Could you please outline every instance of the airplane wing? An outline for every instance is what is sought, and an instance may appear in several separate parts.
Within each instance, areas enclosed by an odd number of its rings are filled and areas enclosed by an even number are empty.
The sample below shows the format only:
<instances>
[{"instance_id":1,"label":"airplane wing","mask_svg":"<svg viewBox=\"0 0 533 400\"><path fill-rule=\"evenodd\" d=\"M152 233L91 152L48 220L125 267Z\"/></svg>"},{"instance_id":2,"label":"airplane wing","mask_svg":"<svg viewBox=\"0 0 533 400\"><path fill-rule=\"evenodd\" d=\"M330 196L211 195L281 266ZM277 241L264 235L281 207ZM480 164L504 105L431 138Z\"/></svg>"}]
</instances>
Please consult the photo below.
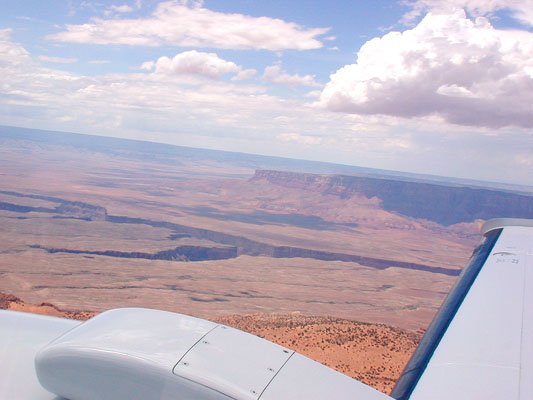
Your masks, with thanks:
<instances>
[{"instance_id":1,"label":"airplane wing","mask_svg":"<svg viewBox=\"0 0 533 400\"><path fill-rule=\"evenodd\" d=\"M183 315L148 309L118 309L103 313L84 323L62 319L0 310L0 398L14 400L59 400L58 395L72 400L115 399L163 400L168 399L308 400L335 399L386 400L391 398L361 383L281 346L226 326ZM477 249L436 316L390 396L398 400L443 399L533 399L532 357L533 353L533 272L527 269L533 250L533 221L501 219L489 221L484 225L485 239Z\"/></svg>"},{"instance_id":2,"label":"airplane wing","mask_svg":"<svg viewBox=\"0 0 533 400\"><path fill-rule=\"evenodd\" d=\"M9 311L0 311L0 399L13 400L241 400L317 400L334 398L340 400L391 400L387 395L286 348L258 337L227 326L184 315L156 310L133 308L124 308L107 311L83 323L52 317Z\"/></svg>"},{"instance_id":3,"label":"airplane wing","mask_svg":"<svg viewBox=\"0 0 533 400\"><path fill-rule=\"evenodd\" d=\"M37 379L35 371L35 356L38 351L52 341L67 331L79 325L82 322L72 320L19 312L0 310L0 399L11 400L56 400L57 396L43 389Z\"/></svg>"},{"instance_id":4,"label":"airplane wing","mask_svg":"<svg viewBox=\"0 0 533 400\"><path fill-rule=\"evenodd\" d=\"M485 239L477 249L436 316L390 395L397 400L478 399L533 399L533 220L497 219L486 222L482 229Z\"/></svg>"}]
</instances>

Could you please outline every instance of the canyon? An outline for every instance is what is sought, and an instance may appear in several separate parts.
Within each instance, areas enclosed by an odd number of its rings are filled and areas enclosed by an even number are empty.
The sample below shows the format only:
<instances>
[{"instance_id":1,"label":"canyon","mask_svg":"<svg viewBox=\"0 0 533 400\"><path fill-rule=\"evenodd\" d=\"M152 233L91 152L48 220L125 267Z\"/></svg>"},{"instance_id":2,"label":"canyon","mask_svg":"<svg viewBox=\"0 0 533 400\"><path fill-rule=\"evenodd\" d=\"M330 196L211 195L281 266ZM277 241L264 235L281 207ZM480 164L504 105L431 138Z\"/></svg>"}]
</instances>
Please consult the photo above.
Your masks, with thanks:
<instances>
[{"instance_id":1,"label":"canyon","mask_svg":"<svg viewBox=\"0 0 533 400\"><path fill-rule=\"evenodd\" d=\"M112 138L5 127L0 127L0 290L28 300L31 304L51 303L62 309L102 311L121 306L153 307L208 318L238 315L299 312L304 316L318 316L387 324L411 330L425 329L480 239L479 228L485 217L530 215L532 189L525 187L465 181L330 164L165 145Z\"/></svg>"}]
</instances>

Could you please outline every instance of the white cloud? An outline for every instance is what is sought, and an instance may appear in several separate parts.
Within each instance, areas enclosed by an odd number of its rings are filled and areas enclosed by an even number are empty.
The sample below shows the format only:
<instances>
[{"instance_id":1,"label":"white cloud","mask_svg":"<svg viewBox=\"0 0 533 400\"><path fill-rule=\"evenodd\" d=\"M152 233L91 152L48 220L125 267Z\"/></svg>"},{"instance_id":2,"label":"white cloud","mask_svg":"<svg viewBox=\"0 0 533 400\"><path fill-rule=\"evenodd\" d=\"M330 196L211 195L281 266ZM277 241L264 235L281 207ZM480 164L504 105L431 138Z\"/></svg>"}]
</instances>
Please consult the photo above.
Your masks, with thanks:
<instances>
[{"instance_id":1,"label":"white cloud","mask_svg":"<svg viewBox=\"0 0 533 400\"><path fill-rule=\"evenodd\" d=\"M305 94L305 97L309 98L313 98L316 99L320 98L321 92L320 90L313 90Z\"/></svg>"},{"instance_id":2,"label":"white cloud","mask_svg":"<svg viewBox=\"0 0 533 400\"><path fill-rule=\"evenodd\" d=\"M322 142L322 138L314 136L304 135L297 133L284 133L278 135L276 138L284 142L294 142L299 144L308 145L320 145Z\"/></svg>"},{"instance_id":3,"label":"white cloud","mask_svg":"<svg viewBox=\"0 0 533 400\"><path fill-rule=\"evenodd\" d=\"M78 59L76 58L69 58L50 56L41 55L37 57L40 61L55 63L61 63L65 64L74 63L78 61Z\"/></svg>"},{"instance_id":4,"label":"white cloud","mask_svg":"<svg viewBox=\"0 0 533 400\"><path fill-rule=\"evenodd\" d=\"M141 64L140 69L143 70L149 71L153 70L156 64L154 61L146 61Z\"/></svg>"},{"instance_id":5,"label":"white cloud","mask_svg":"<svg viewBox=\"0 0 533 400\"><path fill-rule=\"evenodd\" d=\"M108 60L91 60L89 61L88 62L88 63L93 64L107 64L111 62Z\"/></svg>"},{"instance_id":6,"label":"white cloud","mask_svg":"<svg viewBox=\"0 0 533 400\"><path fill-rule=\"evenodd\" d=\"M125 4L123 5L118 6L116 5L111 5L110 8L112 10L121 13L126 13L134 11L134 10L132 7Z\"/></svg>"},{"instance_id":7,"label":"white cloud","mask_svg":"<svg viewBox=\"0 0 533 400\"><path fill-rule=\"evenodd\" d=\"M323 86L314 80L314 75L307 75L301 76L297 74L291 75L286 72L282 69L280 65L273 65L265 68L263 75L263 79L270 82L282 85L291 86L309 86L318 87Z\"/></svg>"},{"instance_id":8,"label":"white cloud","mask_svg":"<svg viewBox=\"0 0 533 400\"><path fill-rule=\"evenodd\" d=\"M257 73L258 72L254 69L247 69L239 72L237 75L232 78L231 79L231 80L236 81L244 80L248 80L254 77Z\"/></svg>"},{"instance_id":9,"label":"white cloud","mask_svg":"<svg viewBox=\"0 0 533 400\"><path fill-rule=\"evenodd\" d=\"M533 184L533 170L528 158L514 158L518 154L526 154L531 145L531 130L503 129L498 132L476 128L433 124L420 125L421 119L405 120L400 118L336 113L313 106L301 98L286 98L270 95L263 85L199 78L193 75L160 74L131 71L124 73L87 76L46 67L35 61L22 46L9 40L9 30L0 30L0 120L7 125L105 135L183 145L329 161L367 166ZM498 168L494 168L494 159L499 159ZM436 117L423 117L424 122Z\"/></svg>"},{"instance_id":10,"label":"white cloud","mask_svg":"<svg viewBox=\"0 0 533 400\"><path fill-rule=\"evenodd\" d=\"M505 10L509 12L511 16L526 25L533 25L533 0L417 0L411 1L407 0L403 2L413 9L403 17L404 22L410 22L415 18L428 12L439 13L448 13L451 11L459 9L465 9L472 15L476 17L481 16L491 16L498 11Z\"/></svg>"},{"instance_id":11,"label":"white cloud","mask_svg":"<svg viewBox=\"0 0 533 400\"><path fill-rule=\"evenodd\" d=\"M381 38L372 39L363 45L358 54L357 63L345 66L332 75L321 96L321 104L334 111L361 114L380 114L407 118L436 115L451 123L462 125L498 128L504 126L533 127L533 114L530 109L533 102L533 34L525 31L505 31L494 29L486 18L480 17L473 21L467 18L463 10L459 10L452 14L428 14L415 28L402 32L391 32Z\"/></svg>"},{"instance_id":12,"label":"white cloud","mask_svg":"<svg viewBox=\"0 0 533 400\"><path fill-rule=\"evenodd\" d=\"M137 19L106 19L94 18L88 23L80 25L67 25L65 31L47 36L48 40L67 42L103 44L118 44L152 46L206 47L230 49L259 49L276 50L295 49L301 50L321 48L323 43L316 38L326 33L330 28L306 28L294 23L267 17L253 17L240 14L228 14L209 10L196 3L189 6L186 1L169 1L159 3L151 16Z\"/></svg>"},{"instance_id":13,"label":"white cloud","mask_svg":"<svg viewBox=\"0 0 533 400\"><path fill-rule=\"evenodd\" d=\"M194 50L185 52L178 54L171 59L168 57L160 57L155 63L150 61L146 62L141 65L141 69L146 70L152 70L155 66L155 72L161 74L174 74L199 75L214 79L218 79L223 75L229 73L236 73L241 72L241 67L233 62L224 60L220 58L214 53L207 53Z\"/></svg>"},{"instance_id":14,"label":"white cloud","mask_svg":"<svg viewBox=\"0 0 533 400\"><path fill-rule=\"evenodd\" d=\"M10 64L14 66L26 63L29 59L29 53L23 48L15 43L11 42L10 38L12 30L10 29L0 29L0 55L3 55L0 59L0 66Z\"/></svg>"}]
</instances>

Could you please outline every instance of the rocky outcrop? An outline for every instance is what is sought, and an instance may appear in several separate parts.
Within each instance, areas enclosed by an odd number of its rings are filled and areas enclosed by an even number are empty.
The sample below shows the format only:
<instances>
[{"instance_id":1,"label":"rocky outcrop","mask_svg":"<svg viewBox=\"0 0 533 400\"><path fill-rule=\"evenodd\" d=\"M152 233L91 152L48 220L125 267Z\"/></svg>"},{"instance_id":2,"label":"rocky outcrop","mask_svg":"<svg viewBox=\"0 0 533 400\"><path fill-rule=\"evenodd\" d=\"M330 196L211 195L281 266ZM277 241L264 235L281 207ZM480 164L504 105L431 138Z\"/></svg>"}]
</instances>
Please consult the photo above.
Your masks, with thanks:
<instances>
[{"instance_id":1,"label":"rocky outcrop","mask_svg":"<svg viewBox=\"0 0 533 400\"><path fill-rule=\"evenodd\" d=\"M357 193L369 198L379 198L383 209L414 218L421 218L447 226L463 222L472 222L478 219L487 219L499 217L522 218L533 218L533 195L522 194L511 192L485 188L441 184L393 179L357 176L335 175L321 175L265 170L257 170L251 181L256 182L264 180L274 184L286 187L303 189L348 198Z\"/></svg>"},{"instance_id":2,"label":"rocky outcrop","mask_svg":"<svg viewBox=\"0 0 533 400\"><path fill-rule=\"evenodd\" d=\"M13 295L0 292L0 309L4 310L8 310L33 313L53 316L73 319L85 321L98 313L90 311L85 311L63 310L55 305L48 302L44 302L37 304L28 303Z\"/></svg>"},{"instance_id":3,"label":"rocky outcrop","mask_svg":"<svg viewBox=\"0 0 533 400\"><path fill-rule=\"evenodd\" d=\"M9 305L13 303L19 303L17 304L23 303L21 299L13 295L0 292L0 309L8 309Z\"/></svg>"}]
</instances>

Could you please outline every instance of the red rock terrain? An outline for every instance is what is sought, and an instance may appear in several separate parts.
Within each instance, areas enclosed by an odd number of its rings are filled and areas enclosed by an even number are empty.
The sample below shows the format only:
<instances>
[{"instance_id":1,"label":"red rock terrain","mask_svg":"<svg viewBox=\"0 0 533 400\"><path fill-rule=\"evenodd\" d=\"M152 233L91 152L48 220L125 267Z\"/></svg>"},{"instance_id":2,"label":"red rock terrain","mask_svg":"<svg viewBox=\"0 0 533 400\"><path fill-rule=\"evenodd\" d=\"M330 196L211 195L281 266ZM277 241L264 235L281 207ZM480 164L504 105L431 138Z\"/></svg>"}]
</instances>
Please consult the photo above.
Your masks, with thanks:
<instances>
[{"instance_id":1,"label":"red rock terrain","mask_svg":"<svg viewBox=\"0 0 533 400\"><path fill-rule=\"evenodd\" d=\"M298 313L286 314L260 314L227 316L215 319L215 321L249 332L294 350L310 358L388 394L391 390L421 338L422 331L412 332L381 324L366 323L331 317L314 317L304 316Z\"/></svg>"},{"instance_id":2,"label":"red rock terrain","mask_svg":"<svg viewBox=\"0 0 533 400\"><path fill-rule=\"evenodd\" d=\"M52 304L44 302L40 304L34 304L28 303L13 295L7 294L0 292L0 309L15 311L25 312L66 318L80 320L84 321L94 316L99 313L87 311L81 311L63 310Z\"/></svg>"}]
</instances>

